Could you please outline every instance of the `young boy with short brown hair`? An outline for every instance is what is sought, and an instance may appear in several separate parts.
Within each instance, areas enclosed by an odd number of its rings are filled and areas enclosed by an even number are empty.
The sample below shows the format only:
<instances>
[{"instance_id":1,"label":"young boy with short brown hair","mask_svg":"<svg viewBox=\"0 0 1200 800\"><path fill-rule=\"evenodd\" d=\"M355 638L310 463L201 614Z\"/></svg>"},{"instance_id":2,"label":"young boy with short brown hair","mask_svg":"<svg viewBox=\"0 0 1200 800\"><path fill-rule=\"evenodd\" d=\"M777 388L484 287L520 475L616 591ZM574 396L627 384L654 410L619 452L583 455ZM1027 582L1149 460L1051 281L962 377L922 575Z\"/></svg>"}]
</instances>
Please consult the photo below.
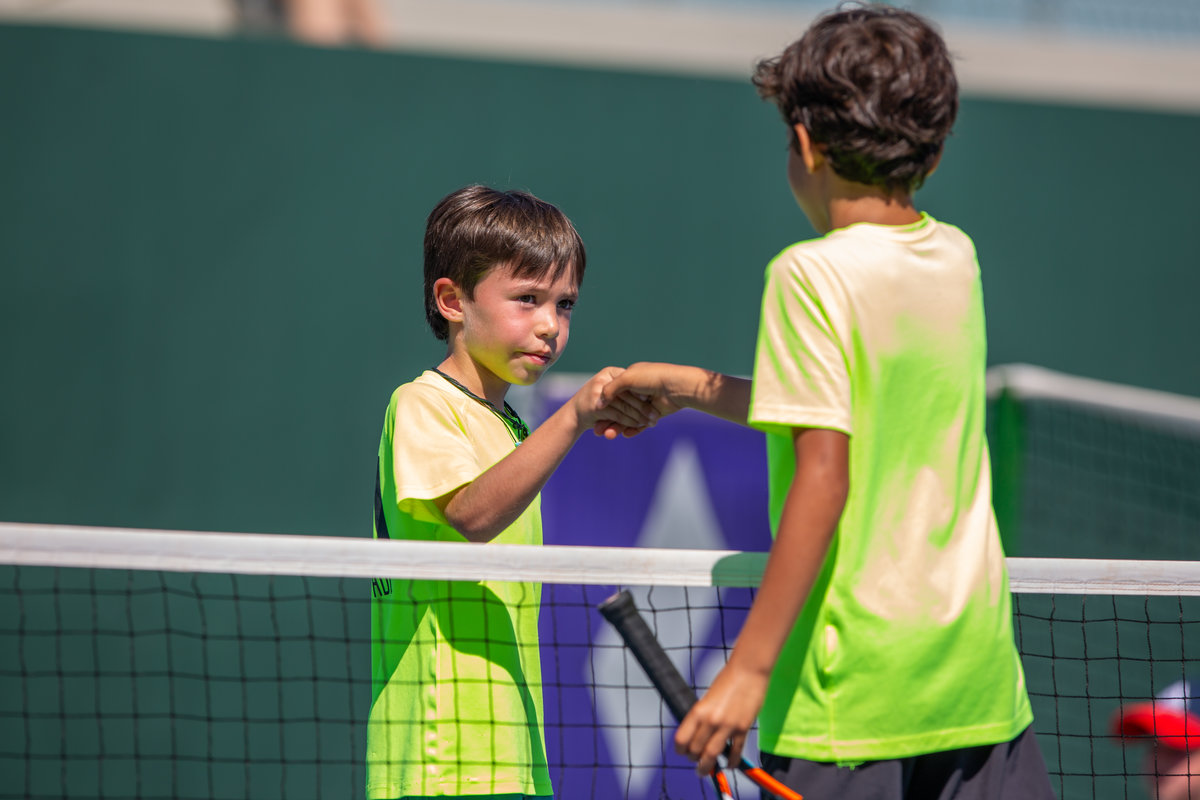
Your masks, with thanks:
<instances>
[{"instance_id":1,"label":"young boy with short brown hair","mask_svg":"<svg viewBox=\"0 0 1200 800\"><path fill-rule=\"evenodd\" d=\"M649 406L636 397L603 403L600 392L621 369L603 369L532 433L504 399L510 386L534 384L564 351L586 261L583 243L567 217L556 207L524 192L468 186L445 197L429 215L425 240L425 314L436 337L448 343L444 361L394 391L386 412L378 456L374 534L376 538L531 545L541 544L540 490L579 436L598 423L607 422L630 433L650 423ZM372 697L367 736L367 795L371 800L455 796L511 800L552 794L545 749L538 635L540 584L493 581L376 581L372 593Z\"/></svg>"}]
</instances>

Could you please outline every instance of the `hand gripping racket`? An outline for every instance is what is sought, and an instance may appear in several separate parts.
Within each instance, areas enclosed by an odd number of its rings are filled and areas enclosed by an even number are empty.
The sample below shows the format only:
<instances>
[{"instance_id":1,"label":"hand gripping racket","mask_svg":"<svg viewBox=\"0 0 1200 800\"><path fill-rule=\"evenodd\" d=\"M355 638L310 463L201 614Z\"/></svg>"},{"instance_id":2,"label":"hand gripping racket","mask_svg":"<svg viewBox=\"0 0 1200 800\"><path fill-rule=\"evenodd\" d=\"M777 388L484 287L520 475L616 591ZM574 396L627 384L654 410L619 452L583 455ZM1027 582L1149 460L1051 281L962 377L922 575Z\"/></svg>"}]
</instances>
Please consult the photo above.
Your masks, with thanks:
<instances>
[{"instance_id":1,"label":"hand gripping racket","mask_svg":"<svg viewBox=\"0 0 1200 800\"><path fill-rule=\"evenodd\" d=\"M598 610L614 626L649 678L677 721L680 723L697 700L696 694L675 667L638 611L629 592L621 591L599 605ZM766 772L743 757L736 768L759 786L783 800L803 800L801 795L780 783ZM732 800L732 792L728 782L718 765L711 776L722 800Z\"/></svg>"}]
</instances>

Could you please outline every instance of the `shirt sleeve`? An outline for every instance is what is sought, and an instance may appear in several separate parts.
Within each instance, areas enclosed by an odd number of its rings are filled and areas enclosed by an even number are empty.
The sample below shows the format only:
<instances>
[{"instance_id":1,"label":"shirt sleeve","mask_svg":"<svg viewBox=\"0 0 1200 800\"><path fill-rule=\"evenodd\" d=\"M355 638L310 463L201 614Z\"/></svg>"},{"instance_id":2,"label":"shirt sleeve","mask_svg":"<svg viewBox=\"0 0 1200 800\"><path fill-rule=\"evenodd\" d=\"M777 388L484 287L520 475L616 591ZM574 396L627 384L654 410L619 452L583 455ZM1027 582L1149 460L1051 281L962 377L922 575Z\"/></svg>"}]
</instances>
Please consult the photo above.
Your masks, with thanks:
<instances>
[{"instance_id":1,"label":"shirt sleeve","mask_svg":"<svg viewBox=\"0 0 1200 800\"><path fill-rule=\"evenodd\" d=\"M444 395L428 387L414 384L397 393L391 451L397 505L401 511L412 515L415 519L445 524L446 520L433 500L474 480L486 467L480 463L479 456L467 433L466 420Z\"/></svg>"},{"instance_id":2,"label":"shirt sleeve","mask_svg":"<svg viewBox=\"0 0 1200 800\"><path fill-rule=\"evenodd\" d=\"M758 429L777 433L786 428L807 427L829 428L851 434L851 386L848 369L847 344L837 322L845 316L845 310L837 305L843 294L830 273L814 263L805 264L801 247L793 247L783 252L768 265L757 342L749 423Z\"/></svg>"}]
</instances>

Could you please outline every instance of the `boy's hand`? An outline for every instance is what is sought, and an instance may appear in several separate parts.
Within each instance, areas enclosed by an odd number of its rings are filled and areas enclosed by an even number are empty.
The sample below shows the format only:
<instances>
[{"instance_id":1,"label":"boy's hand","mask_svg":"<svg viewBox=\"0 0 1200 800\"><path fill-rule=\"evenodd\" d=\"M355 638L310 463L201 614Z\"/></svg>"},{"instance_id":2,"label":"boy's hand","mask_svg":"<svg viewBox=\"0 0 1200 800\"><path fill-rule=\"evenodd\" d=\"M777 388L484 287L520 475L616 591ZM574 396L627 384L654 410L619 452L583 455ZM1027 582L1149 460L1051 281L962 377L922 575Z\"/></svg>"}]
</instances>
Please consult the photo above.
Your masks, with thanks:
<instances>
[{"instance_id":1,"label":"boy's hand","mask_svg":"<svg viewBox=\"0 0 1200 800\"><path fill-rule=\"evenodd\" d=\"M664 398L658 397L641 396L631 392L623 392L615 397L613 402L624 404L638 408L651 419L649 424L633 427L625 426L603 418L594 425L595 434L611 440L619 436L630 438L653 426L658 419L679 409Z\"/></svg>"},{"instance_id":2,"label":"boy's hand","mask_svg":"<svg viewBox=\"0 0 1200 800\"><path fill-rule=\"evenodd\" d=\"M698 386L703 383L707 371L698 368L667 363L641 362L632 365L618 375L604 388L603 393L606 401L625 394L649 401L660 417L674 412L687 405L687 400L696 397Z\"/></svg>"},{"instance_id":3,"label":"boy's hand","mask_svg":"<svg viewBox=\"0 0 1200 800\"><path fill-rule=\"evenodd\" d=\"M596 374L580 388L572 399L581 429L592 428L597 434L612 440L621 434L631 436L654 424L660 416L653 403L632 393L625 392L609 397L605 397L604 390L616 378L624 372L621 368L608 367Z\"/></svg>"},{"instance_id":4,"label":"boy's hand","mask_svg":"<svg viewBox=\"0 0 1200 800\"><path fill-rule=\"evenodd\" d=\"M692 408L738 424L747 424L752 388L750 380L722 374L697 367L665 363L639 362L622 371L616 371L600 392L604 403L622 401L640 409L649 404L655 420L684 408ZM644 429L644 425L625 426L610 424L596 424L595 432L610 439L622 434L632 436Z\"/></svg>"},{"instance_id":5,"label":"boy's hand","mask_svg":"<svg viewBox=\"0 0 1200 800\"><path fill-rule=\"evenodd\" d=\"M696 703L681 723L675 735L676 752L697 762L697 775L709 775L717 764L717 758L729 744L729 763L735 766L739 763L748 732L754 724L764 699L767 685L767 676L751 671L741 670L731 662L718 673L710 688Z\"/></svg>"},{"instance_id":6,"label":"boy's hand","mask_svg":"<svg viewBox=\"0 0 1200 800\"><path fill-rule=\"evenodd\" d=\"M677 411L683 406L675 400L676 395L684 394L688 379L696 380L704 372L695 368L666 363L639 362L622 371L617 372L612 381L605 386L602 393L604 401L609 403L624 402L643 408L647 406L652 410L654 421ZM595 434L611 440L619 436L632 437L643 431L648 426L625 426L603 419L594 426Z\"/></svg>"}]
</instances>

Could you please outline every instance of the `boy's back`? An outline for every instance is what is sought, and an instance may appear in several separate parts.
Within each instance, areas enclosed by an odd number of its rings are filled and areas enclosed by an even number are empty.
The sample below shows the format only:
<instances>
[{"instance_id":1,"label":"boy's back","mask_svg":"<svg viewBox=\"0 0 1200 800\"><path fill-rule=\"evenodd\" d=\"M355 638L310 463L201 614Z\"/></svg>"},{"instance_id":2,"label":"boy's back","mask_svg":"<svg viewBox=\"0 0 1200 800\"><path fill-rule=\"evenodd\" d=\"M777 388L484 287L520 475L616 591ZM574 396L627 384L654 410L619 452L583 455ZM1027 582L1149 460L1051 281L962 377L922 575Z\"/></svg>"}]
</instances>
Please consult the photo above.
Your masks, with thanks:
<instances>
[{"instance_id":1,"label":"boy's back","mask_svg":"<svg viewBox=\"0 0 1200 800\"><path fill-rule=\"evenodd\" d=\"M779 662L800 665L799 673L776 671L760 716L760 740L765 750L819 761L854 761L896 757L1013 739L1031 720L1011 631L1007 580L990 503L990 477L983 423L985 342L979 271L971 241L957 229L926 216L909 226L856 224L786 249L768 267L749 421L768 430L773 521L777 521L795 473L794 449L790 427L822 427L849 434L849 493L829 556Z\"/></svg>"},{"instance_id":2,"label":"boy's back","mask_svg":"<svg viewBox=\"0 0 1200 800\"><path fill-rule=\"evenodd\" d=\"M970 239L916 210L912 196L937 166L958 110L957 85L948 49L938 33L917 14L888 5L855 3L820 17L778 57L760 62L753 78L761 96L775 103L789 130L787 180L797 204L821 238L789 247L768 268L753 381L679 365L645 364L631 366L606 392L653 396L664 409L691 406L768 432L773 544L758 592L724 669L681 723L675 745L708 771L728 745L735 762L757 715L763 768L782 783L810 796L904 800L911 798L1045 798L1053 796L1030 724L1032 717L1012 632L1010 596L992 502L984 420L985 335L979 273Z\"/></svg>"}]
</instances>

